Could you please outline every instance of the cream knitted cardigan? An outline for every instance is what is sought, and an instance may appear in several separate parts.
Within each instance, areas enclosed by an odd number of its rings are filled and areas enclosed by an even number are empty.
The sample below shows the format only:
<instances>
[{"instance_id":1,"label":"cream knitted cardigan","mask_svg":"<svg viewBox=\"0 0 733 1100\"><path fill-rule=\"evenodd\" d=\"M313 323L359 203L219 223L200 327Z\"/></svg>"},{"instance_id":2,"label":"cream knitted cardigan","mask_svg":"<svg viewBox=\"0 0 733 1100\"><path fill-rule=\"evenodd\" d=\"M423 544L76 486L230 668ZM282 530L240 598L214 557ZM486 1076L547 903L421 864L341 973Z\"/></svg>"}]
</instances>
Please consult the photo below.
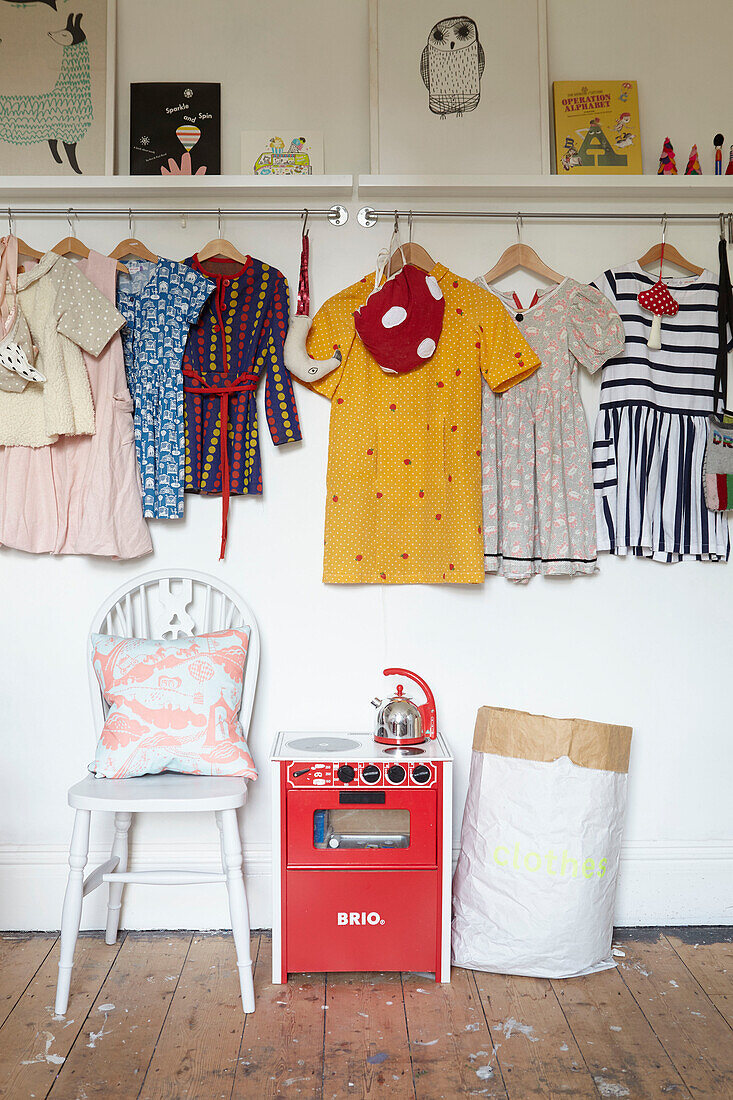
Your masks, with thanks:
<instances>
[{"instance_id":1,"label":"cream knitted cardigan","mask_svg":"<svg viewBox=\"0 0 733 1100\"><path fill-rule=\"evenodd\" d=\"M81 349L98 356L111 338L124 325L124 318L71 261L52 253L46 253L36 266L18 276L17 302L29 326L33 341L38 349L36 364L46 378L45 383L30 383L22 393L0 392L0 445L40 447L54 443L60 435L92 435L95 430L95 417L89 381Z\"/></svg>"}]
</instances>

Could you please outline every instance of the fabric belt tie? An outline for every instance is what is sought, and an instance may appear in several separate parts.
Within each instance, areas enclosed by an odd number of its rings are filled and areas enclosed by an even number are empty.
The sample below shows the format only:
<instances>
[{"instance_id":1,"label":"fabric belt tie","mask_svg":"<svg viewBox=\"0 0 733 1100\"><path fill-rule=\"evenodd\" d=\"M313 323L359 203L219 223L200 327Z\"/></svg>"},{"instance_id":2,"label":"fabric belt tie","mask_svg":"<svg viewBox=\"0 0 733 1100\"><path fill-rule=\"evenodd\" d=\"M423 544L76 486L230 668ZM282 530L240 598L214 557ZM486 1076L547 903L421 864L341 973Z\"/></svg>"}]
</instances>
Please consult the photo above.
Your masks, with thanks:
<instances>
[{"instance_id":1,"label":"fabric belt tie","mask_svg":"<svg viewBox=\"0 0 733 1100\"><path fill-rule=\"evenodd\" d=\"M192 386L184 384L184 393L218 396L220 401L220 442L222 493L222 532L220 554L220 560L224 559L227 540L229 503L230 499L230 479L228 447L229 405L230 396L242 393L255 393L260 377L250 372L245 372L233 380L222 385L215 385L207 383L202 376L184 367L183 372L184 378L194 380L198 385Z\"/></svg>"}]
</instances>

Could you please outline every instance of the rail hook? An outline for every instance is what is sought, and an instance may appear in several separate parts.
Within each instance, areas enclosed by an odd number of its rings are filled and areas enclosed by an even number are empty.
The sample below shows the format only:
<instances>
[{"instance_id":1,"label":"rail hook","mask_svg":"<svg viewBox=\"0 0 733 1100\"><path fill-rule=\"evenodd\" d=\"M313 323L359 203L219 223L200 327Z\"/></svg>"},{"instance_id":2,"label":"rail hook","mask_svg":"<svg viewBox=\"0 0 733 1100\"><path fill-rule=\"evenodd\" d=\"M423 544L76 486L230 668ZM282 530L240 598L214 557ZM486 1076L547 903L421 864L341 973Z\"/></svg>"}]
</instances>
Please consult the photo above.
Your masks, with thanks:
<instances>
[{"instance_id":1,"label":"rail hook","mask_svg":"<svg viewBox=\"0 0 733 1100\"><path fill-rule=\"evenodd\" d=\"M308 231L307 226L308 222L309 212L307 208L304 208L302 215L301 213L302 227L301 231L303 237L308 236Z\"/></svg>"}]
</instances>

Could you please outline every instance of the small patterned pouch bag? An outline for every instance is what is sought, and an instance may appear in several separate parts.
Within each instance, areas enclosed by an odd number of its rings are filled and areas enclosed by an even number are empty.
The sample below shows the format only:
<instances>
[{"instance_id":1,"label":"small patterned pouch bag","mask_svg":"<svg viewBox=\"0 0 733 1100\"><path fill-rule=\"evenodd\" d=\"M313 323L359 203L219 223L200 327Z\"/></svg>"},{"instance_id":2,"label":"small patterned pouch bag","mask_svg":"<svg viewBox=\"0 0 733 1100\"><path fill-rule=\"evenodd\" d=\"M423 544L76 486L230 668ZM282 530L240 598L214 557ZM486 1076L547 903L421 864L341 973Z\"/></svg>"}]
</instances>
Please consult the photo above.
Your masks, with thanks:
<instances>
[{"instance_id":1,"label":"small patterned pouch bag","mask_svg":"<svg viewBox=\"0 0 733 1100\"><path fill-rule=\"evenodd\" d=\"M720 273L719 285L718 324L719 339L714 392L714 413L710 416L703 469L705 499L708 509L716 512L733 510L733 413L727 411L728 331L733 322L733 297L728 266L725 240L721 238L719 245Z\"/></svg>"},{"instance_id":2,"label":"small patterned pouch bag","mask_svg":"<svg viewBox=\"0 0 733 1100\"><path fill-rule=\"evenodd\" d=\"M17 291L18 239L11 235L0 239L0 390L11 392L23 392L28 382L46 382L45 377L35 365L35 349L27 322L18 305Z\"/></svg>"}]
</instances>

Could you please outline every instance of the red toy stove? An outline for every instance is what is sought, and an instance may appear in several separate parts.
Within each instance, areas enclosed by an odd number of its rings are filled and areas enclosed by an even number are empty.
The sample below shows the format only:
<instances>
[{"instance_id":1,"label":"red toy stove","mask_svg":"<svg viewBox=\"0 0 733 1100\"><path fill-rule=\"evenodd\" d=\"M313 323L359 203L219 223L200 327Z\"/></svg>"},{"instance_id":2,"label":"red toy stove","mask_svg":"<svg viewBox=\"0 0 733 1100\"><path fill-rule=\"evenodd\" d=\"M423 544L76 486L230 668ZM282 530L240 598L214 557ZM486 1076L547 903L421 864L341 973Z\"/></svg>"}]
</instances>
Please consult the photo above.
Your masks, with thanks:
<instances>
[{"instance_id":1,"label":"red toy stove","mask_svg":"<svg viewBox=\"0 0 733 1100\"><path fill-rule=\"evenodd\" d=\"M433 971L438 982L450 981L451 828L452 758L441 736L414 745L394 747L375 744L372 734L283 732L277 736L271 756L273 782L273 983L286 982L289 973L335 971Z\"/></svg>"}]
</instances>

